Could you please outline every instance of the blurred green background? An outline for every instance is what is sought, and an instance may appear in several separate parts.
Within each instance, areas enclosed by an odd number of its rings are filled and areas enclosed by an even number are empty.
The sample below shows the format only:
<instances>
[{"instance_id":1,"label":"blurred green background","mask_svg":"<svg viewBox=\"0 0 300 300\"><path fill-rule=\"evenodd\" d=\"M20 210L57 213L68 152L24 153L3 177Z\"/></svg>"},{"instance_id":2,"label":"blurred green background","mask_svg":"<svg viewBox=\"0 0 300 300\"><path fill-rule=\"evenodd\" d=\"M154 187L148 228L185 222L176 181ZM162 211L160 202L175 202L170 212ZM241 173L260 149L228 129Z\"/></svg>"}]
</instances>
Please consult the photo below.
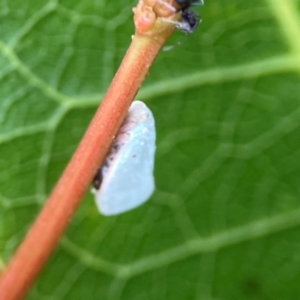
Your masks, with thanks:
<instances>
[{"instance_id":1,"label":"blurred green background","mask_svg":"<svg viewBox=\"0 0 300 300\"><path fill-rule=\"evenodd\" d=\"M99 214L89 191L59 245L27 298L31 300L81 299L134 300L154 299L183 300L300 299L300 104L300 0L207 0L204 7L196 10L202 14L203 22L196 32L188 36L180 46L159 54L137 98L146 102L156 116L157 148L155 175L157 188L152 198L143 206L117 217L104 217ZM6 264L31 223L73 152L99 103L130 42L133 29L131 9L137 0L88 0L84 1L0 0L0 270ZM178 31L168 44L174 44L184 36Z\"/></svg>"}]
</instances>

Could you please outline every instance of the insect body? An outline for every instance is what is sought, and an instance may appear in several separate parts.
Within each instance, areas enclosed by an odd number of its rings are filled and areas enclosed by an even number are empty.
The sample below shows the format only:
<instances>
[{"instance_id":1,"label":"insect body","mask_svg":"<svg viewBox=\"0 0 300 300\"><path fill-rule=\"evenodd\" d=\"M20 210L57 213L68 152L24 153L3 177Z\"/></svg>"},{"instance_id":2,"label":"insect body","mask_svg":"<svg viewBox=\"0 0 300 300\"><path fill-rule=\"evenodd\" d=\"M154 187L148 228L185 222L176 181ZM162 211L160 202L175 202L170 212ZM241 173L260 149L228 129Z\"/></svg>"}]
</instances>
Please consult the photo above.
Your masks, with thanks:
<instances>
[{"instance_id":1,"label":"insect body","mask_svg":"<svg viewBox=\"0 0 300 300\"><path fill-rule=\"evenodd\" d=\"M94 187L91 191L94 193L97 206L100 212L105 215L114 215L122 213L132 209L144 203L151 195L155 189L153 174L155 150L155 127L153 115L144 103L140 101L134 101L130 107L126 117L120 128L118 133L114 140L110 151L103 166L99 168L93 182Z\"/></svg>"},{"instance_id":2,"label":"insect body","mask_svg":"<svg viewBox=\"0 0 300 300\"><path fill-rule=\"evenodd\" d=\"M187 9L182 11L181 13L182 21L178 23L177 28L184 32L185 33L191 33L195 31L201 21L201 19L199 15L193 11Z\"/></svg>"},{"instance_id":3,"label":"insect body","mask_svg":"<svg viewBox=\"0 0 300 300\"><path fill-rule=\"evenodd\" d=\"M176 27L185 33L191 33L195 31L201 21L201 17L196 12L189 10L189 7L194 6L200 6L204 5L204 1L202 0L175 0L175 1L180 8L181 12L181 16L182 20L177 23Z\"/></svg>"}]
</instances>

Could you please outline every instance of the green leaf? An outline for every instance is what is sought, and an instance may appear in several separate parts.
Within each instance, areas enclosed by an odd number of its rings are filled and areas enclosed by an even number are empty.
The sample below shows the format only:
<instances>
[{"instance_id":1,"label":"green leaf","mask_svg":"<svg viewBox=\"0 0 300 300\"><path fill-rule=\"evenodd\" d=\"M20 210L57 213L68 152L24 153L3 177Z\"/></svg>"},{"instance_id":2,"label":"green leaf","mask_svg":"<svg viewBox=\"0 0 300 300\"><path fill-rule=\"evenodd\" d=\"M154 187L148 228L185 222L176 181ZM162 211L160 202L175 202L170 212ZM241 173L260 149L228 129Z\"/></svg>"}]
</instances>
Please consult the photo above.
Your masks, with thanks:
<instances>
[{"instance_id":1,"label":"green leaf","mask_svg":"<svg viewBox=\"0 0 300 300\"><path fill-rule=\"evenodd\" d=\"M157 188L155 194L145 205L117 217L103 217L97 212L92 196L88 193L56 250L29 295L27 299L106 299L111 300L176 299L239 299L300 299L300 259L300 141L300 86L299 82L300 60L300 2L296 0L251 0L207 0L204 7L194 9L201 12L204 21L198 29L170 51L159 54L138 96L151 108L155 116L158 136L155 175ZM0 242L0 268L7 263L54 185L77 145L120 62L130 42L133 29L131 9L136 0L86 1L1 0L0 5ZM176 44L183 36L179 31L168 44Z\"/></svg>"}]
</instances>

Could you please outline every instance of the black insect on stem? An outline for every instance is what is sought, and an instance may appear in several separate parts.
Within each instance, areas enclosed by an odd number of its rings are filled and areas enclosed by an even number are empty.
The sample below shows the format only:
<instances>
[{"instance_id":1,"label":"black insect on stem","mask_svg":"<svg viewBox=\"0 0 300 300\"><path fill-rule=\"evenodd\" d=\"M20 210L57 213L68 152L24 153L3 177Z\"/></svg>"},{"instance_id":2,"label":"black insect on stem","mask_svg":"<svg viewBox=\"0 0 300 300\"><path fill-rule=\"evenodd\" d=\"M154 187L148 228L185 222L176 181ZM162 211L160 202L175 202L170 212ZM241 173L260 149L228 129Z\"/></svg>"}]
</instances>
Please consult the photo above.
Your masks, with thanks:
<instances>
[{"instance_id":1,"label":"black insect on stem","mask_svg":"<svg viewBox=\"0 0 300 300\"><path fill-rule=\"evenodd\" d=\"M201 21L201 16L196 13L187 9L183 10L182 10L181 14L182 20L183 21L179 22L178 28L185 33L191 33L195 31Z\"/></svg>"},{"instance_id":2,"label":"black insect on stem","mask_svg":"<svg viewBox=\"0 0 300 300\"><path fill-rule=\"evenodd\" d=\"M189 7L194 6L200 6L204 5L204 0L173 0L175 1L175 3L181 8L177 11L182 13L181 14L182 20L177 23L176 26L179 29L183 32L187 34L194 32L198 26L201 21L201 17L197 13L190 10L189 11Z\"/></svg>"},{"instance_id":3,"label":"black insect on stem","mask_svg":"<svg viewBox=\"0 0 300 300\"><path fill-rule=\"evenodd\" d=\"M177 21L173 21L166 19L164 20L167 22L173 23L177 29L178 29L187 34L193 33L196 29L201 21L201 19L200 15L193 11L189 10L189 7L194 6L200 6L204 5L204 0L174 0L176 4L180 7L177 11L181 16L181 20ZM160 2L167 4L164 0L156 0ZM165 48L164 48L166 51L169 50L169 47Z\"/></svg>"}]
</instances>

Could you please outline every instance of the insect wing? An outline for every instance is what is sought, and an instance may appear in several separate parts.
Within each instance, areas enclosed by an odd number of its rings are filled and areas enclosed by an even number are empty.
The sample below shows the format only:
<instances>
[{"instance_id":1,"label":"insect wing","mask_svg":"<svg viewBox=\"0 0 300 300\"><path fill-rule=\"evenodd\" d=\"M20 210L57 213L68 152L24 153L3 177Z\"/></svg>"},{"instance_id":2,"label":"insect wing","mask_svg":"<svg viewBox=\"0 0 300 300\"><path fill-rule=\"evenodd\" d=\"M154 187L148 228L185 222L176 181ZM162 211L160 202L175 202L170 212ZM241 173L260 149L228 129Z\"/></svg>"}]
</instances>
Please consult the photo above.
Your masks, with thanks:
<instances>
[{"instance_id":1,"label":"insect wing","mask_svg":"<svg viewBox=\"0 0 300 300\"><path fill-rule=\"evenodd\" d=\"M192 0L191 2L191 6L203 6L204 4L204 0Z\"/></svg>"},{"instance_id":2,"label":"insect wing","mask_svg":"<svg viewBox=\"0 0 300 300\"><path fill-rule=\"evenodd\" d=\"M176 3L183 9L189 8L191 6L203 6L204 4L204 0L175 0Z\"/></svg>"},{"instance_id":3,"label":"insect wing","mask_svg":"<svg viewBox=\"0 0 300 300\"><path fill-rule=\"evenodd\" d=\"M114 158L106 172L101 185L100 190L94 192L96 196L96 201L98 208L103 215L116 215L132 209L142 204L150 197L153 192L155 187L153 175L155 148L155 128L153 115L144 103L139 101L134 101L130 108L127 116L121 128L122 129L129 123L133 126L127 131L121 133L127 135L127 137L122 146Z\"/></svg>"}]
</instances>

